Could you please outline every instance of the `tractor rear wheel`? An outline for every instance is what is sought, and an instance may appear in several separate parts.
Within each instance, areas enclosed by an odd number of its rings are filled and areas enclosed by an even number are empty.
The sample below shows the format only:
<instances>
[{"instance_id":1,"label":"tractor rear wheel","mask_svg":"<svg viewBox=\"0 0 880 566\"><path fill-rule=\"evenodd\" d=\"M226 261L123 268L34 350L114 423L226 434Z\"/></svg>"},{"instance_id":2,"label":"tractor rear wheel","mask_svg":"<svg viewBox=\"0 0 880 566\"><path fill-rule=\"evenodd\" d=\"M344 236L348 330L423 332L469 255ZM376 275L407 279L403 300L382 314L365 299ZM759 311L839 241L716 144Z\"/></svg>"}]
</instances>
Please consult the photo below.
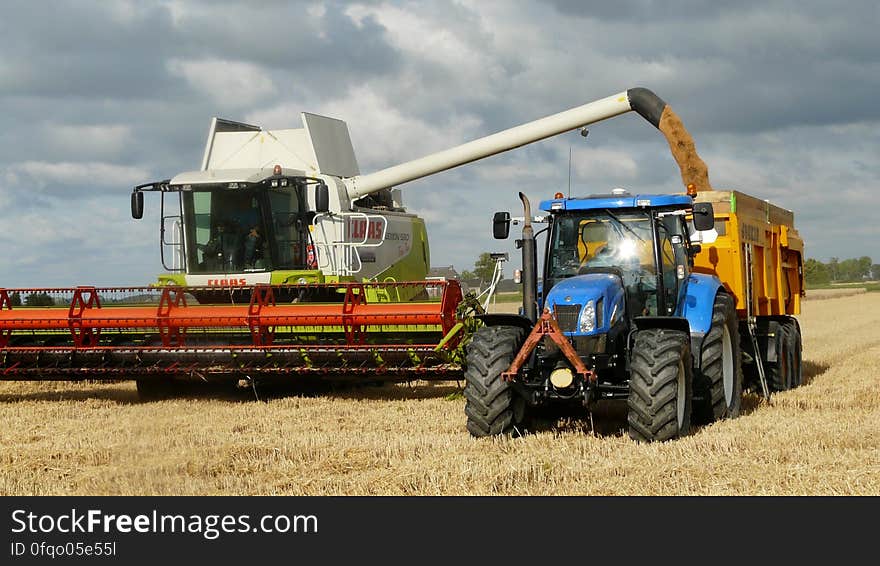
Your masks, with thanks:
<instances>
[{"instance_id":1,"label":"tractor rear wheel","mask_svg":"<svg viewBox=\"0 0 880 566\"><path fill-rule=\"evenodd\" d=\"M706 424L716 420L739 417L741 408L743 384L742 361L738 323L733 298L725 294L719 294L715 300L710 328L705 336L702 345L700 370L695 373L693 415L695 423Z\"/></svg>"},{"instance_id":2,"label":"tractor rear wheel","mask_svg":"<svg viewBox=\"0 0 880 566\"><path fill-rule=\"evenodd\" d=\"M509 326L484 326L477 330L467 348L464 395L466 399L465 411L467 418L467 430L475 437L482 437L512 433L524 421L526 409L526 401L514 391L510 383L503 380L500 375L508 369L522 344L525 332L524 328Z\"/></svg>"},{"instance_id":3,"label":"tractor rear wheel","mask_svg":"<svg viewBox=\"0 0 880 566\"><path fill-rule=\"evenodd\" d=\"M791 383L792 388L797 387L803 384L802 353L802 339L799 327L797 323L793 318L784 324L788 327L788 333L790 357L791 361L790 365Z\"/></svg>"},{"instance_id":4,"label":"tractor rear wheel","mask_svg":"<svg viewBox=\"0 0 880 566\"><path fill-rule=\"evenodd\" d=\"M689 433L691 420L693 375L690 348L690 337L684 332L666 329L646 329L638 332L635 336L631 359L627 417L630 437L635 440L644 442L663 441L685 436Z\"/></svg>"},{"instance_id":5,"label":"tractor rear wheel","mask_svg":"<svg viewBox=\"0 0 880 566\"><path fill-rule=\"evenodd\" d=\"M791 349L790 328L788 324L781 323L775 325L775 333L776 361L767 364L767 374L768 384L771 390L776 392L789 390L792 386L792 354Z\"/></svg>"}]
</instances>

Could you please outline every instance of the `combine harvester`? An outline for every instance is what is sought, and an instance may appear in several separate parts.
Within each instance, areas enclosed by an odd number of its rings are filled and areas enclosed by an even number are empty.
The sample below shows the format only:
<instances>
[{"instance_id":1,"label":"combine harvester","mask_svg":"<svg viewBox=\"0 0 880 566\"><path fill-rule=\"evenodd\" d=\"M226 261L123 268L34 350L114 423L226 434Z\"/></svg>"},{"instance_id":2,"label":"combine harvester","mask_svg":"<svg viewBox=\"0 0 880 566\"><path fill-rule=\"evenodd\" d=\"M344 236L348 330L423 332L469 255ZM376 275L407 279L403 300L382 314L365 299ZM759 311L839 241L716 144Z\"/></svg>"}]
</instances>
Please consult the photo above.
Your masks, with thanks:
<instances>
[{"instance_id":1,"label":"combine harvester","mask_svg":"<svg viewBox=\"0 0 880 566\"><path fill-rule=\"evenodd\" d=\"M302 129L272 130L215 118L211 125L201 169L135 187L131 199L134 219L143 216L145 191L160 193L160 245L165 272L154 286L132 288L0 289L0 377L9 380L136 379L140 395L152 398L169 393L178 380L293 380L308 376L337 380L449 379L463 375L465 348L479 326L491 327L503 319L485 313L473 297L463 297L456 281L426 281L430 253L423 219L405 211L395 186L635 110L665 134L687 184L709 189L707 173L694 175L702 164L687 133L662 100L646 89L636 88L365 176L360 174L345 122L304 112ZM748 361L773 359L776 327L759 317L798 313L800 289L800 250L790 214L740 193L698 193L715 199L729 237L695 255L697 265L720 276L737 301L737 313L753 327L758 351ZM520 326L536 324L545 302L527 291ZM596 389L587 383L578 386L583 402L592 403ZM743 206L766 212L740 223ZM531 376L553 387L543 369ZM777 260L773 275L763 267ZM784 294L779 288L784 277L789 286ZM565 335L576 347L579 337Z\"/></svg>"}]
</instances>

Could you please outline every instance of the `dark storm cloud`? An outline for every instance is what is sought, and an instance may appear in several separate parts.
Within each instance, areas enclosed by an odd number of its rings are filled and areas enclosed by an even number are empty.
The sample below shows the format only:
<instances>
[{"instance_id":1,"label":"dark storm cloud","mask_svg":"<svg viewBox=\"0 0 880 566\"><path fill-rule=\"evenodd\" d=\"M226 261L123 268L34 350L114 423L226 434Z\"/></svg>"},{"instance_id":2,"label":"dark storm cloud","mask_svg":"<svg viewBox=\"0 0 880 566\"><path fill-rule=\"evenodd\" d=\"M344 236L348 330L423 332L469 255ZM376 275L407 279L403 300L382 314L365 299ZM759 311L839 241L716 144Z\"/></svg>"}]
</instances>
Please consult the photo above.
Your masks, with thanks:
<instances>
[{"instance_id":1,"label":"dark storm cloud","mask_svg":"<svg viewBox=\"0 0 880 566\"><path fill-rule=\"evenodd\" d=\"M325 5L320 18L303 18L304 5L281 3L273 6L229 5L219 10L210 3L196 5L180 17L178 36L193 47L194 52L215 57L250 60L266 66L273 72L293 73L293 78L306 82L329 80L325 87L335 89L368 76L392 73L399 63L399 55L383 40L383 29L371 18L365 18L358 26L344 14L345 5L336 3Z\"/></svg>"},{"instance_id":2,"label":"dark storm cloud","mask_svg":"<svg viewBox=\"0 0 880 566\"><path fill-rule=\"evenodd\" d=\"M157 91L167 91L175 86L164 71L164 57L177 46L164 42L162 38L171 38L173 29L169 12L159 5L143 8L130 19L114 17L107 5L78 2L54 2L49 5L37 3L18 3L4 7L4 17L0 29L3 51L0 90L4 95L23 95L65 99L81 97L125 98L154 97Z\"/></svg>"},{"instance_id":3,"label":"dark storm cloud","mask_svg":"<svg viewBox=\"0 0 880 566\"><path fill-rule=\"evenodd\" d=\"M880 119L880 106L874 101L880 85L880 52L877 47L876 25L880 18L880 6L875 2L826 3L822 2L661 2L638 0L609 3L584 3L559 0L550 3L567 16L575 16L573 25L581 28L595 49L610 56L629 58L670 68L670 73L653 84L680 107L690 109L692 125L706 131L760 132L800 124L825 124Z\"/></svg>"},{"instance_id":4,"label":"dark storm cloud","mask_svg":"<svg viewBox=\"0 0 880 566\"><path fill-rule=\"evenodd\" d=\"M53 2L51 11L38 4L19 3L6 9L0 28L4 50L0 89L4 95L26 94L68 98L79 96L170 99L186 95L179 82L166 72L169 58L214 58L249 61L279 72L301 75L301 80L311 81L329 73L334 73L333 89L366 75L394 72L397 55L382 38L382 30L368 17L357 26L343 14L344 5L332 4L326 6L321 17L303 18L303 4L279 4L269 8L259 4L220 6L214 3L186 3L177 17L168 6L136 3L124 10L110 10L107 3Z\"/></svg>"},{"instance_id":5,"label":"dark storm cloud","mask_svg":"<svg viewBox=\"0 0 880 566\"><path fill-rule=\"evenodd\" d=\"M109 156L94 152L86 134L79 148L63 148L53 139L54 127L103 124L109 127L124 123L131 132L126 144L116 148L115 162L135 163L158 174L168 169L169 160L173 169L196 167L210 116L234 112L237 105L213 99L174 69L188 63L215 62L218 68L240 61L261 70L281 87L312 91L319 95L341 91L363 77L394 72L398 55L383 39L381 28L369 17L357 24L343 14L344 4L328 4L319 17L303 18L304 6L281 3L269 6L205 3L187 3L178 15L169 6L149 3L124 4L56 2L49 11L39 4L18 3L7 7L0 28L0 97L5 111L0 116L0 144L4 148L0 163L30 160L96 159Z\"/></svg>"}]
</instances>

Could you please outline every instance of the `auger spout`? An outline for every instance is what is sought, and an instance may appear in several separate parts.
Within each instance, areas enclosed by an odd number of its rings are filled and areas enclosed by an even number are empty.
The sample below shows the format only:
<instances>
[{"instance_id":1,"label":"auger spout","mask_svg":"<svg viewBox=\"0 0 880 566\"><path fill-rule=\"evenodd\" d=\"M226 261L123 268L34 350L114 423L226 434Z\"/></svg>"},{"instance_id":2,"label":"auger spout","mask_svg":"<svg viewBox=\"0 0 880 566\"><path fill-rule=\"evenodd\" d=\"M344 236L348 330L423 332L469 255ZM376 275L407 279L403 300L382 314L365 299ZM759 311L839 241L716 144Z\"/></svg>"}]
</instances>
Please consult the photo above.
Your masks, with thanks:
<instances>
[{"instance_id":1,"label":"auger spout","mask_svg":"<svg viewBox=\"0 0 880 566\"><path fill-rule=\"evenodd\" d=\"M538 141L632 111L636 111L665 135L675 158L682 172L682 178L685 186L692 185L698 190L711 190L706 166L697 154L692 139L678 117L662 99L646 88L633 88L605 98L530 122L451 148L369 174L346 178L345 182L350 198L353 200L381 190L427 176Z\"/></svg>"}]
</instances>

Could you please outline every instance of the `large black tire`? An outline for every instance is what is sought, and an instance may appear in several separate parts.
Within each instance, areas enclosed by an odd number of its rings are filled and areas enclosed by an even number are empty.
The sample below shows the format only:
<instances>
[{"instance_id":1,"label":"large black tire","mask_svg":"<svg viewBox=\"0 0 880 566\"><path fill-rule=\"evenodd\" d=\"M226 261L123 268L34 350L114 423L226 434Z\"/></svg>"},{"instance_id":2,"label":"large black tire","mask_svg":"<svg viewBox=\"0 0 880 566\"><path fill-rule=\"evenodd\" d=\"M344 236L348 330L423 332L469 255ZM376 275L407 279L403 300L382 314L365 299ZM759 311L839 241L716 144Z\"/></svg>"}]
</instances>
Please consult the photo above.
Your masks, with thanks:
<instances>
[{"instance_id":1,"label":"large black tire","mask_svg":"<svg viewBox=\"0 0 880 566\"><path fill-rule=\"evenodd\" d=\"M740 347L739 327L733 298L725 294L719 294L715 300L710 328L703 340L701 355L700 371L695 372L694 385L693 420L698 424L707 424L716 420L739 417L741 409L743 382L742 357Z\"/></svg>"},{"instance_id":2,"label":"large black tire","mask_svg":"<svg viewBox=\"0 0 880 566\"><path fill-rule=\"evenodd\" d=\"M684 332L666 329L649 329L638 332L635 336L631 359L627 417L630 437L635 440L645 442L664 441L687 435L690 430L692 403L693 374L690 347L690 337Z\"/></svg>"},{"instance_id":3,"label":"large black tire","mask_svg":"<svg viewBox=\"0 0 880 566\"><path fill-rule=\"evenodd\" d=\"M785 324L788 330L788 347L790 355L790 384L792 388L797 387L803 384L802 351L802 340L800 330L797 323L794 319L790 319Z\"/></svg>"},{"instance_id":4,"label":"large black tire","mask_svg":"<svg viewBox=\"0 0 880 566\"><path fill-rule=\"evenodd\" d=\"M511 384L501 379L501 374L508 369L522 344L525 332L523 328L508 326L492 326L478 328L467 348L464 395L466 399L465 411L467 418L467 430L476 437L511 434L525 419L526 401L512 389Z\"/></svg>"},{"instance_id":5,"label":"large black tire","mask_svg":"<svg viewBox=\"0 0 880 566\"><path fill-rule=\"evenodd\" d=\"M790 326L784 323L776 324L774 335L771 339L775 340L776 354L776 361L767 363L767 377L769 388L774 392L786 391L792 387L792 358L790 332Z\"/></svg>"}]
</instances>

